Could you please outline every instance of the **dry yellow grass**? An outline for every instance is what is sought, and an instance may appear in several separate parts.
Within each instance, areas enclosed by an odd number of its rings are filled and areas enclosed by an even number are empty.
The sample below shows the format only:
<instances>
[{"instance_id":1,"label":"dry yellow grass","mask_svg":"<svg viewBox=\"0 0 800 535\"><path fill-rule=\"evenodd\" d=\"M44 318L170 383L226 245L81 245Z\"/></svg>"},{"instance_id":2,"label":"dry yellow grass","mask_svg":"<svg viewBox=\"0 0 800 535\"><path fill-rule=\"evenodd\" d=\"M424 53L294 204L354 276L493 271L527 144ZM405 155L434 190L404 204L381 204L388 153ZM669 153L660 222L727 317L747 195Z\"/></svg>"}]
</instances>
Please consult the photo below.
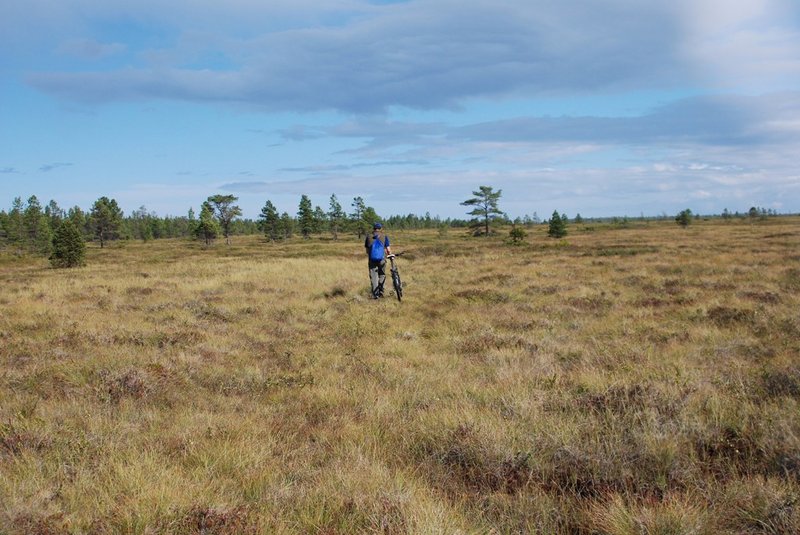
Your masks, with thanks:
<instances>
[{"instance_id":1,"label":"dry yellow grass","mask_svg":"<svg viewBox=\"0 0 800 535\"><path fill-rule=\"evenodd\" d=\"M396 249L410 252L400 263L407 290L404 301L369 301L366 262L358 240L299 240L273 245L253 236L207 249L194 242L160 241L88 249L87 268L50 270L44 261L1 259L0 274L0 533L796 533L800 528L800 220L783 217L763 222L699 222L685 230L672 223L638 223L630 229L580 226L561 242L547 239L538 227L522 246L450 232L390 232Z\"/></svg>"}]
</instances>

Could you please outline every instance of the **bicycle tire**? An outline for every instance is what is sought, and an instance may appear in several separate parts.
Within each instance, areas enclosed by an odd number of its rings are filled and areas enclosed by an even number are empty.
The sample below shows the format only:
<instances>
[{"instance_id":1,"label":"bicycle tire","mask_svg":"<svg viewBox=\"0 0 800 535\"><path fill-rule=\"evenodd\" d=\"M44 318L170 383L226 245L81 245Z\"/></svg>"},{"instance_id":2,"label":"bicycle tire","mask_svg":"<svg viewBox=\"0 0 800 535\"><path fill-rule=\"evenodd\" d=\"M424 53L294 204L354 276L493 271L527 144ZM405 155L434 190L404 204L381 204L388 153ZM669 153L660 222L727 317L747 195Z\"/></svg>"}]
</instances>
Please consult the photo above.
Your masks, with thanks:
<instances>
[{"instance_id":1,"label":"bicycle tire","mask_svg":"<svg viewBox=\"0 0 800 535\"><path fill-rule=\"evenodd\" d=\"M397 296L398 301L402 301L402 284L399 273L395 268L391 272L392 280L395 292L396 298Z\"/></svg>"}]
</instances>

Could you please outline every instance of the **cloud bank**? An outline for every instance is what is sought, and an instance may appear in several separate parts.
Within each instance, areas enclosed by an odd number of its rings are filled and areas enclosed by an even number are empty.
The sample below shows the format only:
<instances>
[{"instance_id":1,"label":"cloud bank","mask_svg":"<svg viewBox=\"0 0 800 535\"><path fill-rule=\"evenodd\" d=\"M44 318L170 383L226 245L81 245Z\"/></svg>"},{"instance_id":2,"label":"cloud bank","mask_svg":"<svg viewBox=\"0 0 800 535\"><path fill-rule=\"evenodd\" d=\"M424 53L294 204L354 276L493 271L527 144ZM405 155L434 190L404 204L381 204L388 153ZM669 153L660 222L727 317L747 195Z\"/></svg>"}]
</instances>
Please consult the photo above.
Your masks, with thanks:
<instances>
[{"instance_id":1,"label":"cloud bank","mask_svg":"<svg viewBox=\"0 0 800 535\"><path fill-rule=\"evenodd\" d=\"M673 85L685 74L681 56L681 19L669 3L641 3L624 0L567 2L536 5L526 2L455 2L438 0L421 4L414 2L376 7L366 3L345 3L338 20L313 26L285 27L245 36L240 32L203 32L201 14L187 17L202 29L180 29L172 46L140 49L132 63L122 68L98 71L47 71L30 73L27 82L43 91L71 100L91 102L161 99L242 103L273 111L334 109L354 113L371 113L395 106L426 109L459 107L466 99L592 92ZM133 48L141 43L106 45L73 42L60 48L82 49L88 55L100 55L123 46ZM223 68L194 68L186 66L205 57L210 46L216 51ZM257 7L246 2L243 10L261 13ZM324 19L325 5L311 10ZM215 11L206 3L207 13Z\"/></svg>"}]
</instances>

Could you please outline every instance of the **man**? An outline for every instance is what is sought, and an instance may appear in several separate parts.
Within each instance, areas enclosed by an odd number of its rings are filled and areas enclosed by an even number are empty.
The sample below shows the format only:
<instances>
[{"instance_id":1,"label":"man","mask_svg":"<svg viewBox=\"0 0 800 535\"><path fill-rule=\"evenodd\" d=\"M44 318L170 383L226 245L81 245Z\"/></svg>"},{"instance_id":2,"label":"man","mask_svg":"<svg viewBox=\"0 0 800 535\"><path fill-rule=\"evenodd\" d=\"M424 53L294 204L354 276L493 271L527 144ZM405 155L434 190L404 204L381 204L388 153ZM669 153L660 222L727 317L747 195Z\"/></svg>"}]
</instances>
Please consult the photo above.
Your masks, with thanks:
<instances>
[{"instance_id":1,"label":"man","mask_svg":"<svg viewBox=\"0 0 800 535\"><path fill-rule=\"evenodd\" d=\"M373 231L371 235L367 235L365 242L365 247L368 258L372 295L373 300L383 297L385 277L386 256L391 254L389 237L384 235L382 225L379 221L373 224Z\"/></svg>"}]
</instances>

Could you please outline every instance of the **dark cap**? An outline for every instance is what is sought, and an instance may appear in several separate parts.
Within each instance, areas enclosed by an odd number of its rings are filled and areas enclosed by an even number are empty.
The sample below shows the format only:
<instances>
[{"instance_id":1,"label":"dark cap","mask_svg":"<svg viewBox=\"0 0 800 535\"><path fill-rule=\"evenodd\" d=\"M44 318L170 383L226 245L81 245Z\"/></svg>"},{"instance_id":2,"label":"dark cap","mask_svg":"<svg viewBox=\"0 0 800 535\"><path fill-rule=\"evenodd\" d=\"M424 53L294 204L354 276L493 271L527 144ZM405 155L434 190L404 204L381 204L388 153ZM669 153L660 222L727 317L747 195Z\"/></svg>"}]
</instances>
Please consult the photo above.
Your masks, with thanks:
<instances>
[{"instance_id":1,"label":"dark cap","mask_svg":"<svg viewBox=\"0 0 800 535\"><path fill-rule=\"evenodd\" d=\"M373 229L382 229L382 224L379 222L375 222L373 225Z\"/></svg>"}]
</instances>

